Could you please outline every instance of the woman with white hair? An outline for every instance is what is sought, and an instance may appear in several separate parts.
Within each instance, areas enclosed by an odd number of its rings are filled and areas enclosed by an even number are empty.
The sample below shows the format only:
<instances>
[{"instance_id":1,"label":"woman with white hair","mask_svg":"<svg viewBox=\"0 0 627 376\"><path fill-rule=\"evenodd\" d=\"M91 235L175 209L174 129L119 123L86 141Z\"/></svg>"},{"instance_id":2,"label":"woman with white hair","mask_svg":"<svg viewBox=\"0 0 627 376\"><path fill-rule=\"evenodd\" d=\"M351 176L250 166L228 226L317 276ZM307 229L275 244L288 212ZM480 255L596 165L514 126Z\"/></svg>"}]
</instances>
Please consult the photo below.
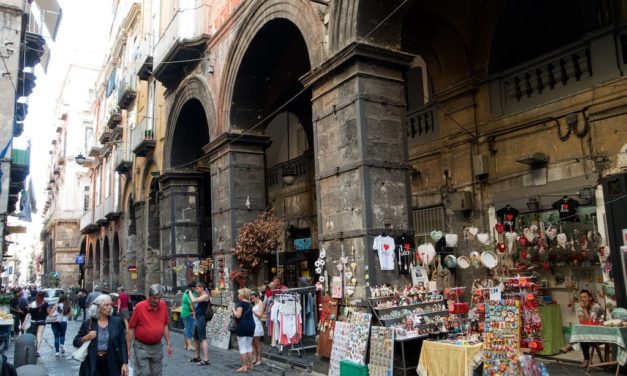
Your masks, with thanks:
<instances>
[{"instance_id":1,"label":"woman with white hair","mask_svg":"<svg viewBox=\"0 0 627 376\"><path fill-rule=\"evenodd\" d=\"M73 342L74 346L78 348L85 342L91 341L88 347L88 355L81 364L79 375L84 376L128 376L128 356L124 322L120 317L112 316L113 307L110 295L102 294L94 299L87 311L88 318L82 324Z\"/></svg>"}]
</instances>

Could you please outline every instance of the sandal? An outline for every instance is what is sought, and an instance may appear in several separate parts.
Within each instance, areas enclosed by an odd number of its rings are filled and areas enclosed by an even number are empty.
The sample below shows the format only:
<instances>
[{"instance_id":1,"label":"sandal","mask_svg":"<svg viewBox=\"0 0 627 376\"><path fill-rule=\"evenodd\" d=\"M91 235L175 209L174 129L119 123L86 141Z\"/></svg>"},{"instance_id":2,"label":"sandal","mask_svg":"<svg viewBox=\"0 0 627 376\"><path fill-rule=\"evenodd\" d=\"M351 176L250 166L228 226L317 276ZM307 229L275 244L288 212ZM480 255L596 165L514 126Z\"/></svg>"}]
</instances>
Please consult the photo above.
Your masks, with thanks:
<instances>
[{"instance_id":1,"label":"sandal","mask_svg":"<svg viewBox=\"0 0 627 376\"><path fill-rule=\"evenodd\" d=\"M198 365L202 365L200 366L206 365L210 365L210 362L209 361L205 361L203 360L199 362Z\"/></svg>"},{"instance_id":2,"label":"sandal","mask_svg":"<svg viewBox=\"0 0 627 376\"><path fill-rule=\"evenodd\" d=\"M202 362L200 361L202 360L198 357L195 357L191 359L190 358L189 362L194 363Z\"/></svg>"}]
</instances>

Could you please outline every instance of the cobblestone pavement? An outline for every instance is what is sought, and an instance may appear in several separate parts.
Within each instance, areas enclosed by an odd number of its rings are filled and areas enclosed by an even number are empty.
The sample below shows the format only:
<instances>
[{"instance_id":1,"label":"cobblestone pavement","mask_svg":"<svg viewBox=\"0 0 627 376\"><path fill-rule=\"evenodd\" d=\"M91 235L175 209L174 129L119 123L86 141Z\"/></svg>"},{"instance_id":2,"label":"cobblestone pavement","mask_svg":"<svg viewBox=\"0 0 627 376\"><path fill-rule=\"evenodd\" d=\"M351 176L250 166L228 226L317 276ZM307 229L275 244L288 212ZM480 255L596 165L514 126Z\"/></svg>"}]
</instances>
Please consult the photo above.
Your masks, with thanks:
<instances>
[{"instance_id":1,"label":"cobblestone pavement","mask_svg":"<svg viewBox=\"0 0 627 376\"><path fill-rule=\"evenodd\" d=\"M171 333L174 351L172 357L164 356L163 376L188 376L196 374L214 375L219 374L232 374L241 365L238 352L234 350L223 350L210 346L209 353L211 365L207 366L201 366L189 362L193 352L183 350L183 338L181 334ZM47 326L44 332L44 338L40 351L41 356L38 360L38 364L46 368L49 376L78 376L79 363L69 358L74 350L72 342L80 326L80 321L73 321L69 323L66 335L66 355L55 356L54 343L54 337L51 329ZM269 367L263 365L248 373L254 375L264 375L279 374L276 370L269 369ZM305 370L297 369L287 369L286 375L312 375ZM14 351L14 344L12 341L6 353L9 362L13 363Z\"/></svg>"},{"instance_id":2,"label":"cobblestone pavement","mask_svg":"<svg viewBox=\"0 0 627 376\"><path fill-rule=\"evenodd\" d=\"M231 374L240 366L239 353L235 350L222 350L210 346L210 366L199 366L188 361L192 356L191 352L183 350L183 342L182 335L178 333L171 333L174 350L172 357L164 356L163 376L188 376L196 374L213 375L218 374ZM55 356L54 339L51 329L47 326L44 332L44 340L40 350L41 356L38 360L38 364L46 368L50 376L78 376L79 363L69 358L74 349L72 342L80 326L80 321L71 321L68 326L66 337L66 355ZM551 376L575 376L580 375L605 376L614 375L614 371L604 370L594 370L587 374L584 370L570 363L560 363L544 360ZM263 365L248 374L255 375L279 375L281 372ZM316 372L310 373L299 368L291 369L287 368L285 375L311 375L316 376ZM12 341L6 353L9 362L13 363L14 349L14 344ZM432 376L445 376L443 375L428 375Z\"/></svg>"}]
</instances>

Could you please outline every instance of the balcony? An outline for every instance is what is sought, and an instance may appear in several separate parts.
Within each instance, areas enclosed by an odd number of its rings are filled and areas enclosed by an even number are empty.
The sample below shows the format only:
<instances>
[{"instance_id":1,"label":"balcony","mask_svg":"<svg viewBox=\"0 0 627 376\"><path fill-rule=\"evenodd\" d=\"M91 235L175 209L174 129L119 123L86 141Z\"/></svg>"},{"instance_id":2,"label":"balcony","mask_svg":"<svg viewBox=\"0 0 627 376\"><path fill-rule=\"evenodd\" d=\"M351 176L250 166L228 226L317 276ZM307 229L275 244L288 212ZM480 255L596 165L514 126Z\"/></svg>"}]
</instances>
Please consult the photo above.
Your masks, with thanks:
<instances>
[{"instance_id":1,"label":"balcony","mask_svg":"<svg viewBox=\"0 0 627 376\"><path fill-rule=\"evenodd\" d=\"M118 111L114 110L112 110L109 115L108 121L107 122L107 126L112 129L118 126L122 121L122 116Z\"/></svg>"},{"instance_id":2,"label":"balcony","mask_svg":"<svg viewBox=\"0 0 627 376\"><path fill-rule=\"evenodd\" d=\"M98 158L100 157L102 148L100 147L92 146L89 150L88 156L94 158Z\"/></svg>"},{"instance_id":3,"label":"balcony","mask_svg":"<svg viewBox=\"0 0 627 376\"><path fill-rule=\"evenodd\" d=\"M108 220L113 220L118 218L122 215L119 209L118 204L115 199L115 195L111 194L106 198L105 199L103 213L104 213L104 217Z\"/></svg>"},{"instance_id":4,"label":"balcony","mask_svg":"<svg viewBox=\"0 0 627 376\"><path fill-rule=\"evenodd\" d=\"M127 81L127 79L122 80L119 84L118 91L118 105L120 109L127 109L132 104L135 99L137 95L136 80L134 77L130 77Z\"/></svg>"},{"instance_id":5,"label":"balcony","mask_svg":"<svg viewBox=\"0 0 627 376\"><path fill-rule=\"evenodd\" d=\"M115 151L115 169L117 173L130 177L132 170L132 156L127 142L124 142L117 147Z\"/></svg>"},{"instance_id":6,"label":"balcony","mask_svg":"<svg viewBox=\"0 0 627 376\"><path fill-rule=\"evenodd\" d=\"M136 74L140 80L147 80L151 76L153 67L153 40L150 35L146 35L141 43L137 52L135 56L135 66L137 67Z\"/></svg>"},{"instance_id":7,"label":"balcony","mask_svg":"<svg viewBox=\"0 0 627 376\"><path fill-rule=\"evenodd\" d=\"M497 116L520 111L571 95L599 83L618 76L619 72L606 69L607 56L612 56L616 51L607 51L606 46L614 46L614 41L612 33L608 31L589 34L582 40L564 46L495 75L491 79L490 88L492 111Z\"/></svg>"},{"instance_id":8,"label":"balcony","mask_svg":"<svg viewBox=\"0 0 627 376\"><path fill-rule=\"evenodd\" d=\"M110 142L111 142L112 138L111 138L113 130L112 132L112 130L108 128L104 128L104 129L99 138L99 140L100 144L104 145Z\"/></svg>"},{"instance_id":9,"label":"balcony","mask_svg":"<svg viewBox=\"0 0 627 376\"><path fill-rule=\"evenodd\" d=\"M123 136L124 132L122 127L116 127L111 130L111 137L110 141L113 143L115 143L120 142L123 138Z\"/></svg>"},{"instance_id":10,"label":"balcony","mask_svg":"<svg viewBox=\"0 0 627 376\"><path fill-rule=\"evenodd\" d=\"M276 186L283 183L282 176L283 178L283 173L288 171L295 174L295 179L293 184L296 184L300 182L305 182L309 181L310 174L309 173L313 167L312 162L312 154L309 152L298 157L271 167L268 171L266 177L268 186L271 187Z\"/></svg>"},{"instance_id":11,"label":"balcony","mask_svg":"<svg viewBox=\"0 0 627 376\"><path fill-rule=\"evenodd\" d=\"M167 87L171 87L187 74L190 68L198 65L198 60L205 52L207 43L210 38L208 25L210 6L210 0L199 0L194 8L182 8L180 4L184 1L179 1L179 7L155 46L153 62L154 69L153 76ZM186 63L168 64L169 61L189 61Z\"/></svg>"},{"instance_id":12,"label":"balcony","mask_svg":"<svg viewBox=\"0 0 627 376\"><path fill-rule=\"evenodd\" d=\"M132 131L131 136L131 149L134 154L139 157L144 157L154 150L156 143L154 136L153 119L150 117L144 117Z\"/></svg>"},{"instance_id":13,"label":"balcony","mask_svg":"<svg viewBox=\"0 0 627 376\"><path fill-rule=\"evenodd\" d=\"M95 224L94 218L94 214L93 210L89 210L84 212L84 213L80 220L80 230L82 234L86 234L91 233L97 231L99 227Z\"/></svg>"},{"instance_id":14,"label":"balcony","mask_svg":"<svg viewBox=\"0 0 627 376\"><path fill-rule=\"evenodd\" d=\"M436 113L434 110L434 105L408 113L405 120L407 135L409 142L414 142L420 144L435 140L438 137L439 131L438 123Z\"/></svg>"},{"instance_id":15,"label":"balcony","mask_svg":"<svg viewBox=\"0 0 627 376\"><path fill-rule=\"evenodd\" d=\"M97 226L103 226L108 225L109 221L105 216L104 210L105 208L104 202L102 202L94 208L94 219Z\"/></svg>"}]
</instances>

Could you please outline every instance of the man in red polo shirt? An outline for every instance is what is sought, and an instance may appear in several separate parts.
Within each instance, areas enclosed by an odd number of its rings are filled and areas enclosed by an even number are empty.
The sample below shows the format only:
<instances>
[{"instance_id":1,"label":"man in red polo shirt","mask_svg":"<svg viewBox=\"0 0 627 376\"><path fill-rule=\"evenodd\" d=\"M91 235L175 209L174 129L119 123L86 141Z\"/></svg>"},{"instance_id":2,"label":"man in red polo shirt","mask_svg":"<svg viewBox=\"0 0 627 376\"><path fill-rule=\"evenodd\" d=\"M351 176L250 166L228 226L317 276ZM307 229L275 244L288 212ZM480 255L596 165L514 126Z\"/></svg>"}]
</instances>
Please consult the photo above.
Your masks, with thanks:
<instances>
[{"instance_id":1,"label":"man in red polo shirt","mask_svg":"<svg viewBox=\"0 0 627 376\"><path fill-rule=\"evenodd\" d=\"M136 376L160 376L162 373L162 366L163 352L161 339L165 338L168 357L172 355L172 348L168 325L169 323L169 315L167 305L161 300L162 292L162 287L158 283L150 286L148 299L137 304L134 309L129 324L129 329L127 335L127 343L129 347L129 354L131 343L134 339L133 351Z\"/></svg>"}]
</instances>

